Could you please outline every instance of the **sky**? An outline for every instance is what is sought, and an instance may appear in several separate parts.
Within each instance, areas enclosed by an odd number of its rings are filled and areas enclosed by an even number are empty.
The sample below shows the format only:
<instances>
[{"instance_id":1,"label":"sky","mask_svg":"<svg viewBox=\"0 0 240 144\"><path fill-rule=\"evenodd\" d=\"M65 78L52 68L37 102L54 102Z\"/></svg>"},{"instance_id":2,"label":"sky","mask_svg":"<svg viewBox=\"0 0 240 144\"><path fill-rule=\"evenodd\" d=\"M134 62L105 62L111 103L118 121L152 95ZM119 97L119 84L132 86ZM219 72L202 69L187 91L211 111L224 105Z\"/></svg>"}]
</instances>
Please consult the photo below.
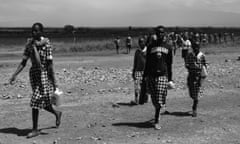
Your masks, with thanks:
<instances>
[{"instance_id":1,"label":"sky","mask_svg":"<svg viewBox=\"0 0 240 144\"><path fill-rule=\"evenodd\" d=\"M35 22L42 22L45 26L52 27L62 27L69 24L79 27L106 27L139 26L154 26L158 25L173 26L215 26L236 27L240 27L240 0L0 0L0 27L26 27L30 26Z\"/></svg>"}]
</instances>

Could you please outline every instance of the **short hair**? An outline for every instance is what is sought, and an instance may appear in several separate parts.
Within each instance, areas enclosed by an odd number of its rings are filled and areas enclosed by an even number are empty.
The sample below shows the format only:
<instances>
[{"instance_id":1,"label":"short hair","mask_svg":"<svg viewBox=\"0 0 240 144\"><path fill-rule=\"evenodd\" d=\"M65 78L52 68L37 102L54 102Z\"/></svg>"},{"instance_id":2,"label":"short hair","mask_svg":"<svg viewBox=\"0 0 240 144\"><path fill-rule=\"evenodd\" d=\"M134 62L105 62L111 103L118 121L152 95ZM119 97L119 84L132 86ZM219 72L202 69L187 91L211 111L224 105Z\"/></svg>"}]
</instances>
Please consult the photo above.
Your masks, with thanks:
<instances>
[{"instance_id":1,"label":"short hair","mask_svg":"<svg viewBox=\"0 0 240 144\"><path fill-rule=\"evenodd\" d=\"M42 23L38 22L37 22L33 24L32 27L32 32L33 30L35 27L35 26L39 26L41 32L43 32L44 27Z\"/></svg>"},{"instance_id":2,"label":"short hair","mask_svg":"<svg viewBox=\"0 0 240 144\"><path fill-rule=\"evenodd\" d=\"M146 40L142 37L141 36L138 40L138 43L143 42Z\"/></svg>"},{"instance_id":3,"label":"short hair","mask_svg":"<svg viewBox=\"0 0 240 144\"><path fill-rule=\"evenodd\" d=\"M200 49L200 43L197 41L196 41L192 43L192 48L196 48Z\"/></svg>"}]
</instances>

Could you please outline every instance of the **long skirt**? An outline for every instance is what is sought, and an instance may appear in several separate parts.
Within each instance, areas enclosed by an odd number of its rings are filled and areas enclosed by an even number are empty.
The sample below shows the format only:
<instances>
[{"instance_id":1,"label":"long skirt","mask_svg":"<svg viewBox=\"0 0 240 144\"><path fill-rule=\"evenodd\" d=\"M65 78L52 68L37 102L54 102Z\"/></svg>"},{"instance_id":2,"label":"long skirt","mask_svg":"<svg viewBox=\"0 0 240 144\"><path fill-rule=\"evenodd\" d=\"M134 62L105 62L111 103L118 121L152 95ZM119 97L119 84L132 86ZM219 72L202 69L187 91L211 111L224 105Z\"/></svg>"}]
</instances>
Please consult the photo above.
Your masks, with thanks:
<instances>
[{"instance_id":1,"label":"long skirt","mask_svg":"<svg viewBox=\"0 0 240 144\"><path fill-rule=\"evenodd\" d=\"M148 82L149 92L150 92L153 105L158 108L160 107L161 108L166 103L167 89L168 80L167 76L159 76L157 77L149 77L148 81L146 82Z\"/></svg>"},{"instance_id":2,"label":"long skirt","mask_svg":"<svg viewBox=\"0 0 240 144\"><path fill-rule=\"evenodd\" d=\"M188 75L187 82L188 87L189 89L189 93L190 97L194 100L198 100L200 96L201 97L202 96L201 81L201 76L199 75L200 76L196 75Z\"/></svg>"},{"instance_id":3,"label":"long skirt","mask_svg":"<svg viewBox=\"0 0 240 144\"><path fill-rule=\"evenodd\" d=\"M135 97L135 98L138 97L139 98L141 91L141 86L143 78L143 71L136 71L134 74L135 79L134 82Z\"/></svg>"},{"instance_id":4,"label":"long skirt","mask_svg":"<svg viewBox=\"0 0 240 144\"><path fill-rule=\"evenodd\" d=\"M41 70L37 68L31 68L30 71L30 81L32 89L32 95L30 103L30 106L35 109L41 109L46 107L50 105L51 105L50 99L53 93L53 86L50 81L49 82L47 70Z\"/></svg>"}]
</instances>

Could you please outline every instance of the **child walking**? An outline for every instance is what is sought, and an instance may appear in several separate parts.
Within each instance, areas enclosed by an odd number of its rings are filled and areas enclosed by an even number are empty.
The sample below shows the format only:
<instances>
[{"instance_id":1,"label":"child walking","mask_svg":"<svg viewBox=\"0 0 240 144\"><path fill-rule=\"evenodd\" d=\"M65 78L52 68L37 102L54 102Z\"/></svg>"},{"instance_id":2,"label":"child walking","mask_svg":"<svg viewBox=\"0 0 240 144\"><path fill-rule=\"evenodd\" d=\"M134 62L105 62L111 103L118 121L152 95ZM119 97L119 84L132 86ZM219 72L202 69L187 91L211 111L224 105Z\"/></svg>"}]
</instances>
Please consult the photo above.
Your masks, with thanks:
<instances>
[{"instance_id":1,"label":"child walking","mask_svg":"<svg viewBox=\"0 0 240 144\"><path fill-rule=\"evenodd\" d=\"M187 83L189 90L189 94L192 99L193 99L192 112L192 116L195 117L197 116L197 108L199 100L199 98L202 94L201 85L202 87L202 82L206 77L206 61L205 56L200 50L200 44L197 42L196 42L192 44L192 49L193 51L188 54L186 58L186 62L185 65L188 71Z\"/></svg>"},{"instance_id":2,"label":"child walking","mask_svg":"<svg viewBox=\"0 0 240 144\"><path fill-rule=\"evenodd\" d=\"M140 37L138 41L139 47L136 51L134 56L134 60L133 67L132 76L134 80L135 97L135 100L130 103L134 104L139 104L139 100L141 92L141 87L143 78L143 74L145 66L146 56L146 48L147 50L145 43L145 39Z\"/></svg>"},{"instance_id":3,"label":"child walking","mask_svg":"<svg viewBox=\"0 0 240 144\"><path fill-rule=\"evenodd\" d=\"M26 65L28 59L30 58L32 64L29 75L30 77L30 82L32 89L32 95L30 103L32 110L32 119L33 125L32 132L27 135L27 138L38 136L40 132L38 129L38 124L39 110L44 109L49 112L55 115L56 119L56 127L60 127L61 119L62 112L55 110L51 104L50 99L57 86L56 84L55 77L53 69L53 65L52 48L50 44L49 39L43 36L43 25L40 23L35 23L32 27L32 38L29 38L27 42L26 47L24 51L22 61L17 68L17 69L10 79L10 84L13 84L18 74L23 70Z\"/></svg>"}]
</instances>

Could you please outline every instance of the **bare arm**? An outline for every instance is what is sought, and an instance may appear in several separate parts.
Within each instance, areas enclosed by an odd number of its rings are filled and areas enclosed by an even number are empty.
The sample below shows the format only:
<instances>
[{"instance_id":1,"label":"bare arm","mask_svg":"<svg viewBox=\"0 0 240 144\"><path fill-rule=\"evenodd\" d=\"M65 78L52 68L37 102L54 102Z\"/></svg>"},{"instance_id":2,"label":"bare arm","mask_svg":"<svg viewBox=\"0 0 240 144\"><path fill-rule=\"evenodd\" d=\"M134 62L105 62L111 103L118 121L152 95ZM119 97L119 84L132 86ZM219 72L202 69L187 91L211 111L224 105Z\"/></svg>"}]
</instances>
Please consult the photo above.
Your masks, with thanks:
<instances>
[{"instance_id":1,"label":"bare arm","mask_svg":"<svg viewBox=\"0 0 240 144\"><path fill-rule=\"evenodd\" d=\"M13 74L9 81L11 85L12 83L13 85L13 83L15 80L18 74L23 70L26 65L28 58L25 56L24 56L21 62L18 66L16 70Z\"/></svg>"},{"instance_id":2,"label":"bare arm","mask_svg":"<svg viewBox=\"0 0 240 144\"><path fill-rule=\"evenodd\" d=\"M34 58L35 58L37 66L40 68L41 68L41 61L39 53L35 45L32 45L33 50L34 54Z\"/></svg>"},{"instance_id":3,"label":"bare arm","mask_svg":"<svg viewBox=\"0 0 240 144\"><path fill-rule=\"evenodd\" d=\"M47 63L47 65L48 69L47 67L48 72L48 76L50 81L52 82L54 90L56 90L57 86L56 82L55 73L53 67L53 61L52 60L48 60Z\"/></svg>"},{"instance_id":4,"label":"bare arm","mask_svg":"<svg viewBox=\"0 0 240 144\"><path fill-rule=\"evenodd\" d=\"M172 66L173 60L172 49L172 47L169 51L167 58L167 67L168 77L168 81L172 81Z\"/></svg>"},{"instance_id":5,"label":"bare arm","mask_svg":"<svg viewBox=\"0 0 240 144\"><path fill-rule=\"evenodd\" d=\"M135 79L135 74L136 64L138 51L136 51L134 57L133 69L132 74L132 78Z\"/></svg>"}]
</instances>

